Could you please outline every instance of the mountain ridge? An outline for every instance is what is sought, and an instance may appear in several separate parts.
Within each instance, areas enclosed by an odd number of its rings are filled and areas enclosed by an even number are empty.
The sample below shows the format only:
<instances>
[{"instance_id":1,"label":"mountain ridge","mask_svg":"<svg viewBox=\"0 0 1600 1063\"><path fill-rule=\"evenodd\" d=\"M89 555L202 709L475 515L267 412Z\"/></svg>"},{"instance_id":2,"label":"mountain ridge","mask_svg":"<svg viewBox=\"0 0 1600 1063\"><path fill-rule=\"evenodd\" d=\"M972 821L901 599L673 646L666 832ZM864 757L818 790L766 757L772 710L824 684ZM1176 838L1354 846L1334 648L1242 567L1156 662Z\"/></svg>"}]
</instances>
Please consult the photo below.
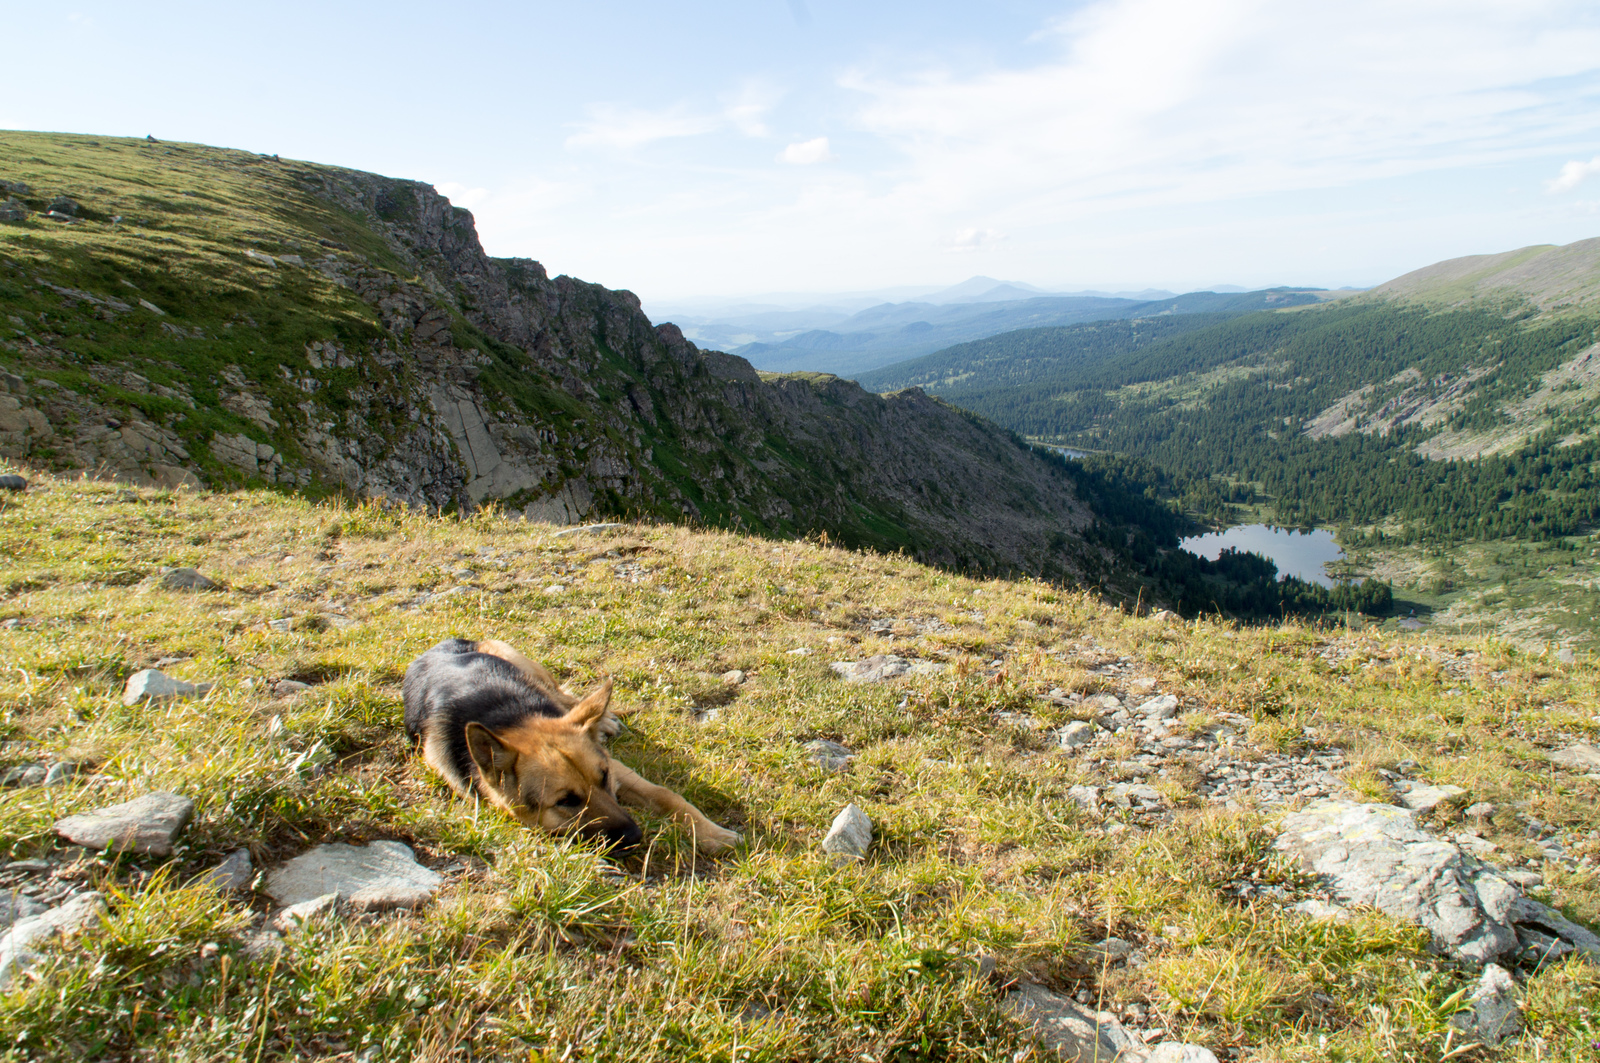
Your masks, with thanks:
<instances>
[{"instance_id":1,"label":"mountain ridge","mask_svg":"<svg viewBox=\"0 0 1600 1063\"><path fill-rule=\"evenodd\" d=\"M997 428L915 391L883 398L835 378L763 378L743 359L694 347L673 324L652 325L633 294L548 274L532 259L489 259L478 242L471 215L422 183L196 145L56 135L0 133L0 162L13 215L0 229L0 305L11 321L0 347L7 392L0 400L0 456L145 483L276 483L302 490L386 496L439 509L495 505L533 518L569 522L624 515L695 521L783 536L825 532L848 544L906 551L942 564L1070 577L1094 561L1076 535L1092 518L1066 475Z\"/></svg>"}]
</instances>

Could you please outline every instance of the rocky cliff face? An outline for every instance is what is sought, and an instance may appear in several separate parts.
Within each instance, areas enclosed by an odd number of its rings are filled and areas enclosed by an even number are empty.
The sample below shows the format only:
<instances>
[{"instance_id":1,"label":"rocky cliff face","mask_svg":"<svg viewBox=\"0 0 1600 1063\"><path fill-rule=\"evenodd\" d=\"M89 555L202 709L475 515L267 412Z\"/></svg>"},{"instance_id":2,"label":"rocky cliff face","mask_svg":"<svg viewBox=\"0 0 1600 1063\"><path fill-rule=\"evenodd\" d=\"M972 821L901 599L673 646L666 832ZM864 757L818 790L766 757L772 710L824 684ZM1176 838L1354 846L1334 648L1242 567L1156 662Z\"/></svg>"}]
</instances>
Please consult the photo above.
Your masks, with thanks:
<instances>
[{"instance_id":1,"label":"rocky cliff face","mask_svg":"<svg viewBox=\"0 0 1600 1063\"><path fill-rule=\"evenodd\" d=\"M880 397L832 376L760 376L743 359L697 349L671 324L651 325L634 295L548 274L533 260L488 258L477 239L471 216L423 184L206 148L5 133L0 139L0 173L13 197L71 197L74 215L27 214L0 226L0 296L13 325L0 353L10 370L0 402L0 454L157 483L262 481L447 507L493 504L557 523L631 515L693 520L778 535L824 532L848 544L907 550L934 562L1062 576L1079 571L1085 558L1074 533L1092 518L1060 472L996 428L912 390ZM166 198L134 194L135 183L158 182Z\"/></svg>"}]
</instances>

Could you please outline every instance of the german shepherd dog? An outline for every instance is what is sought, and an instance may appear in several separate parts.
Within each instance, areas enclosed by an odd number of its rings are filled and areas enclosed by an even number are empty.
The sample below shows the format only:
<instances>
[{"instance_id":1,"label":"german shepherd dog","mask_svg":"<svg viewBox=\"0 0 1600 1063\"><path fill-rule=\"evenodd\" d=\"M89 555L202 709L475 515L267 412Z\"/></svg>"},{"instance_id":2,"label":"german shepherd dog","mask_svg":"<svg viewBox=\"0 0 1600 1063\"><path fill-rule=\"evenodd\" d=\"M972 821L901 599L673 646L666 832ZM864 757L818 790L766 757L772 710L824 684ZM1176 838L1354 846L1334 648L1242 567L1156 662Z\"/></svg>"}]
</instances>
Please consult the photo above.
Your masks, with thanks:
<instances>
[{"instance_id":1,"label":"german shepherd dog","mask_svg":"<svg viewBox=\"0 0 1600 1063\"><path fill-rule=\"evenodd\" d=\"M608 678L581 699L565 692L547 669L503 642L448 639L421 655L409 666L403 684L406 729L430 765L463 797L480 796L527 826L605 840L609 849L630 849L644 836L623 805L640 806L689 826L700 851L713 854L738 842L741 836L714 823L678 794L651 783L610 757L603 740L619 732L621 723L609 709L613 682Z\"/></svg>"}]
</instances>

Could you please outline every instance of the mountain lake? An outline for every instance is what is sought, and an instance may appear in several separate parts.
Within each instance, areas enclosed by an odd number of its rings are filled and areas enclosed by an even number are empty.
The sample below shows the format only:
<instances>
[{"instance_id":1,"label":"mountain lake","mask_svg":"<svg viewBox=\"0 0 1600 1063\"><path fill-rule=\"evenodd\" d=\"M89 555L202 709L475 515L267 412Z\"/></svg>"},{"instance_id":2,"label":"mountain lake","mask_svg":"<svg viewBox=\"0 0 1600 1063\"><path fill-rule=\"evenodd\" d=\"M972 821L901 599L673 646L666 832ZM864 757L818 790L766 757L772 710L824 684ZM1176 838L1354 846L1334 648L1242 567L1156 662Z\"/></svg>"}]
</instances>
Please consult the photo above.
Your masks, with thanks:
<instances>
[{"instance_id":1,"label":"mountain lake","mask_svg":"<svg viewBox=\"0 0 1600 1063\"><path fill-rule=\"evenodd\" d=\"M1326 574L1325 565L1344 559L1343 551L1336 543L1332 531L1319 528L1304 532L1261 524L1234 526L1223 531L1182 539L1180 545L1181 549L1214 561L1223 549L1229 547L1266 556L1276 564L1281 578L1291 575L1330 588L1335 583Z\"/></svg>"}]
</instances>

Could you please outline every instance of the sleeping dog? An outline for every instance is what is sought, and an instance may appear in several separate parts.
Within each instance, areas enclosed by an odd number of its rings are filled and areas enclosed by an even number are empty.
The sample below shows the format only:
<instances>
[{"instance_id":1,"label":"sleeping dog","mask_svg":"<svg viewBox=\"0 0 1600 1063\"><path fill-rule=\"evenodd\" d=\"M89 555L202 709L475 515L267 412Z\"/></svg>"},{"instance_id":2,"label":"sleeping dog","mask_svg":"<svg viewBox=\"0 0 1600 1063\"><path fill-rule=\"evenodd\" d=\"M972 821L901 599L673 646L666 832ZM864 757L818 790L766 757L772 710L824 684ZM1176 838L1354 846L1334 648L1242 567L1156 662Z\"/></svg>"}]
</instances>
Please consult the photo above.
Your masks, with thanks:
<instances>
[{"instance_id":1,"label":"sleeping dog","mask_svg":"<svg viewBox=\"0 0 1600 1063\"><path fill-rule=\"evenodd\" d=\"M742 836L713 823L684 798L643 778L609 756L603 740L618 733L621 724L608 709L613 685L609 678L582 699L565 692L545 668L503 642L449 639L430 649L409 666L403 684L406 730L421 747L424 760L464 797L480 796L528 826L606 840L611 849L636 847L643 832L621 805L640 806L689 826L701 852L713 853L737 843Z\"/></svg>"}]
</instances>

